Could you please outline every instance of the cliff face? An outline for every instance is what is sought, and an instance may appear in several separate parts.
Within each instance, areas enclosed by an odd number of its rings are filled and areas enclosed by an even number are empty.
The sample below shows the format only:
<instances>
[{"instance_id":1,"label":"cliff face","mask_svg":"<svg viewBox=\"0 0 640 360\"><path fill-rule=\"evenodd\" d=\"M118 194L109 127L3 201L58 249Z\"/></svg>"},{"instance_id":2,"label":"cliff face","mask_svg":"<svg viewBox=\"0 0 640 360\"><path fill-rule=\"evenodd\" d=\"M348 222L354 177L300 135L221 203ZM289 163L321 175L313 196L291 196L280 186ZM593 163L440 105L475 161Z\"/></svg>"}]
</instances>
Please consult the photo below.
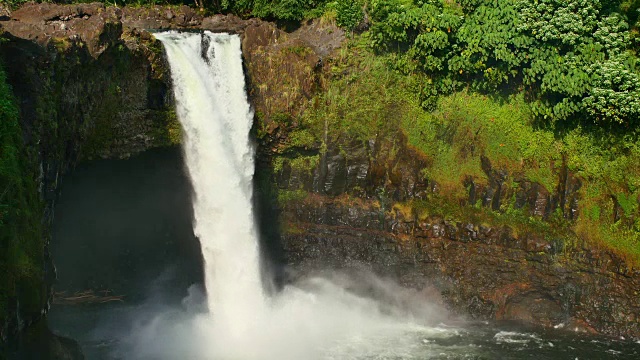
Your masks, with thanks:
<instances>
[{"instance_id":1,"label":"cliff face","mask_svg":"<svg viewBox=\"0 0 640 360\"><path fill-rule=\"evenodd\" d=\"M167 88L160 49L140 42L128 43L122 38L123 30L117 14L113 9L108 11L99 5L85 5L78 7L60 7L32 5L13 12L11 19L4 18L0 25L0 56L19 108L21 126L23 133L25 158L29 172L25 174L38 190L41 206L36 209L24 209L24 216L41 216L35 222L43 224L39 248L44 257L33 260L36 268L27 276L16 276L19 280L6 286L9 291L4 313L0 314L2 339L10 339L22 329L37 322L46 312L50 295L50 287L55 278L55 271L47 251L57 191L62 175L80 160L98 157L123 157L149 147L171 144L175 121L167 104ZM22 289L40 284L46 289L39 292L27 292Z\"/></svg>"},{"instance_id":2,"label":"cliff face","mask_svg":"<svg viewBox=\"0 0 640 360\"><path fill-rule=\"evenodd\" d=\"M29 4L9 15L0 15L0 54L19 105L24 137L44 205L43 223L51 224L60 176L80 161L101 157L125 157L152 147L172 145L180 141L180 129L173 112L170 79L160 45L146 29L200 29L238 33L242 40L249 95L256 111L254 134L258 142L257 180L262 211L277 214L280 228L263 230L281 242L285 261L304 272L327 266L342 268L366 266L409 287L429 288L442 294L441 300L455 311L481 319L516 319L549 326L560 324L604 334L640 337L640 305L636 299L640 288L640 271L631 269L618 257L560 236L554 241L536 232L535 226L513 227L488 213L512 197L530 216L541 220L558 211L569 221L579 215L578 192L581 182L563 166L558 166L557 186L552 192L535 183L521 181L516 188L502 186L507 173L483 160L482 167L490 181L485 185L467 184L469 195L465 204L439 204L429 196L440 191L439 185L421 175L429 161L409 147L399 127L389 126L385 132L364 140L341 135L328 142L299 145L292 139L302 114L314 111L314 97L324 91L344 37L342 30L315 20L290 33L280 30L273 23L219 15L206 18L190 8L106 8L100 4L64 6ZM48 296L42 296L30 310L15 306L23 302L17 294L10 298L12 310L3 318L3 340L42 315ZM444 216L431 209L446 206L456 207L469 203L483 205L461 216ZM48 230L44 227L42 247L45 252ZM45 264L39 281L45 282Z\"/></svg>"}]
</instances>

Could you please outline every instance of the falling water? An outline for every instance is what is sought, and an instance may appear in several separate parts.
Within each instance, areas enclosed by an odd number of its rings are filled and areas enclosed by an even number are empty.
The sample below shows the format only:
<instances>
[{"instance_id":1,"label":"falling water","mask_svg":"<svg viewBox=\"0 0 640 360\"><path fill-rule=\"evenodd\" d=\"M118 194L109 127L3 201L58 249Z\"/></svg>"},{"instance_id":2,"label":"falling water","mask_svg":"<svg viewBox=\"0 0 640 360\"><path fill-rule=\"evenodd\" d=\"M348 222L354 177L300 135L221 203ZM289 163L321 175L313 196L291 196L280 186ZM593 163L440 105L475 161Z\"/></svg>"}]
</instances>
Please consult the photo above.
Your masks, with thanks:
<instances>
[{"instance_id":1,"label":"falling water","mask_svg":"<svg viewBox=\"0 0 640 360\"><path fill-rule=\"evenodd\" d=\"M164 32L155 35L164 44L171 68L178 115L184 129L184 154L193 189L194 231L200 240L205 263L206 301L195 285L180 306L165 306L155 293L144 306L122 306L111 309L105 316L108 320L101 326L97 340L92 335L88 344L102 354L104 347L114 346L107 359L183 359L292 360L455 359L534 358L539 359L638 358L638 346L605 341L594 343L592 339L551 337L543 334L515 328L505 330L486 323L448 325L447 311L434 304L426 293L404 289L398 285L373 277L353 277L330 271L328 277L311 277L286 286L279 293L269 297L263 296L259 270L259 251L251 205L253 165L253 152L248 137L252 116L245 93L239 37L226 34ZM200 305L204 301L208 311L203 312ZM363 294L353 289L366 289Z\"/></svg>"},{"instance_id":2,"label":"falling water","mask_svg":"<svg viewBox=\"0 0 640 360\"><path fill-rule=\"evenodd\" d=\"M242 332L242 326L248 326L264 306L264 298L260 281L258 243L252 209L252 180L254 169L254 152L248 137L253 117L246 95L239 36L228 34L163 32L154 35L164 44L171 70L178 117L184 131L184 150L187 167L194 191L194 232L200 241L205 265L205 282L208 298L208 310L214 314L217 322L225 324L228 330Z\"/></svg>"}]
</instances>

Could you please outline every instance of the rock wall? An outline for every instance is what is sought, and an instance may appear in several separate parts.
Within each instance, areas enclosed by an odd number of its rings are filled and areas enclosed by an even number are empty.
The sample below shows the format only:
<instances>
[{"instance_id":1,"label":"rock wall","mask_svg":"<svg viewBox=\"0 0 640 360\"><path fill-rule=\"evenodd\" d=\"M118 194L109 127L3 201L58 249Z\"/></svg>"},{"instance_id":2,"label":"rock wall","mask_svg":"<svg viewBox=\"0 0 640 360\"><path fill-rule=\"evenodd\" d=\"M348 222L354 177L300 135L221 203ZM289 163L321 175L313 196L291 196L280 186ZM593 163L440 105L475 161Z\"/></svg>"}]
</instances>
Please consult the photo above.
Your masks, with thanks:
<instances>
[{"instance_id":1,"label":"rock wall","mask_svg":"<svg viewBox=\"0 0 640 360\"><path fill-rule=\"evenodd\" d=\"M431 194L438 193L439 185L420 175L429 162L408 146L401 131L365 141L348 140L309 148L281 149L298 118L312 104L308 101L325 88L330 61L344 39L343 31L319 21L309 22L292 32L285 32L271 23L220 15L205 17L188 7L106 8L101 4L67 5L29 4L11 13L0 12L0 55L19 101L24 137L35 167L41 170L38 180L45 205L44 223L51 224L57 189L62 175L80 161L106 157L125 157L152 147L178 144L181 133L173 112L169 75L160 44L153 39L147 29L200 29L238 33L242 40L249 95L257 115L253 133L258 141L257 181L261 213L272 215L261 224L264 232L274 239L273 251L283 255L281 260L305 272L318 267L368 267L409 287L437 289L443 302L456 312L484 319L517 319L547 326L560 325L604 334L640 337L639 301L640 274L613 255L575 243L569 252L565 241L548 241L534 231L518 232L507 225L480 220L425 216L401 204L417 201L428 204ZM490 180L485 187L468 182L469 200L453 206L481 203L485 209L499 209L502 202L515 197L516 207L526 208L530 215L544 220L558 208L569 222L580 214L577 207L580 182L563 166L559 167L557 188L549 191L538 184L521 181L516 189L503 187L503 179L510 175L483 160L483 169ZM308 169L299 169L286 164L278 169L273 162L276 155L292 158L314 155L320 160ZM277 203L275 192L303 191L304 197ZM24 313L15 310L7 319L20 318L33 322L44 312ZM3 328L3 339L19 330L19 322L7 321ZM40 309L46 309L46 298L41 301ZM282 223L282 232L271 220ZM49 240L45 232L42 246Z\"/></svg>"},{"instance_id":2,"label":"rock wall","mask_svg":"<svg viewBox=\"0 0 640 360\"><path fill-rule=\"evenodd\" d=\"M37 5L25 6L0 21L0 61L4 67L18 103L27 159L42 202L42 209L24 209L25 213L38 212L42 214L43 233L40 246L45 254L33 281L47 288L37 299L26 298L22 291L9 294L8 312L0 314L2 339L13 345L45 341L37 338L43 333L28 332L30 339L15 338L26 327L43 329L39 326L33 327L47 311L51 285L55 278L55 270L47 251L58 187L63 175L81 160L99 157L125 157L153 146L169 145L181 136L171 134L177 124L171 110L168 92L167 75L159 47L152 42L130 41L123 29L117 11L93 4L70 7ZM51 341L51 349L60 349L60 339L43 336Z\"/></svg>"},{"instance_id":3,"label":"rock wall","mask_svg":"<svg viewBox=\"0 0 640 360\"><path fill-rule=\"evenodd\" d=\"M544 326L564 326L569 329L616 336L640 336L638 292L640 288L640 273L630 269L619 259L601 251L586 248L566 253L561 242L549 242L534 233L515 234L510 227L460 222L435 216L423 218L397 210L385 211L377 201L312 195L289 206L282 214L288 229L282 237L286 257L302 274L328 266L335 269L367 268L382 276L393 278L404 286L420 289L437 289L446 305L455 312L477 319L520 320ZM426 296L424 301L434 301Z\"/></svg>"}]
</instances>

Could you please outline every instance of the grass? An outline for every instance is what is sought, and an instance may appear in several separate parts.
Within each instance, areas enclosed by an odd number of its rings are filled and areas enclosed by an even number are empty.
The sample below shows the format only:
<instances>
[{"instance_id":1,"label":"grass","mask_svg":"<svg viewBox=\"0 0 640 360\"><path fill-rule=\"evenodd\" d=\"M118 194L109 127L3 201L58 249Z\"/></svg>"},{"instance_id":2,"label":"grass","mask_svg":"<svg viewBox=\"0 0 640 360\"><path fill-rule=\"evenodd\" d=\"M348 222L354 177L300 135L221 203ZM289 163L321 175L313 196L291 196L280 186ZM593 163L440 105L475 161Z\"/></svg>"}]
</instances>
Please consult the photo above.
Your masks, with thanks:
<instances>
[{"instance_id":1,"label":"grass","mask_svg":"<svg viewBox=\"0 0 640 360\"><path fill-rule=\"evenodd\" d=\"M635 132L620 133L589 129L575 128L562 135L563 151L566 155L569 168L583 179L580 207L583 214L578 219L575 225L577 234L595 246L605 247L613 250L631 264L640 265L640 224L638 206L640 195L640 136Z\"/></svg>"},{"instance_id":2,"label":"grass","mask_svg":"<svg viewBox=\"0 0 640 360\"><path fill-rule=\"evenodd\" d=\"M485 96L464 91L440 99L436 110L418 117L405 117L402 125L410 144L428 156L431 161L430 167L424 170L425 176L436 181L442 188L441 194L454 204L468 195L463 180L471 176L476 184L486 185L487 177L481 167L481 156L487 157L493 168L506 170L509 174L507 185L515 188L514 180L524 180L541 184L552 194L559 183L559 166L565 160L569 169L582 181L579 206L583 213L574 224L567 225L591 246L609 248L632 264L640 265L640 224L638 220L638 200L640 196L640 139L634 132L620 133L575 128L562 132L552 128L536 128L531 114L521 95L501 101ZM513 203L503 204L501 214L514 211Z\"/></svg>"},{"instance_id":3,"label":"grass","mask_svg":"<svg viewBox=\"0 0 640 360\"><path fill-rule=\"evenodd\" d=\"M325 90L310 101L311 105L302 117L302 126L316 136L316 140L324 144L356 140L365 141L379 137L393 131L397 126L397 114L409 112L415 105L405 82L409 79L388 68L388 57L374 55L368 47L365 39L357 38L347 44L336 58L330 62L330 77Z\"/></svg>"},{"instance_id":4,"label":"grass","mask_svg":"<svg viewBox=\"0 0 640 360\"><path fill-rule=\"evenodd\" d=\"M481 166L481 157L487 157L493 168L507 170L512 178L518 178L542 184L548 191L553 191L557 182L557 177L553 170L553 164L561 160L561 154L557 151L560 143L556 141L553 131L534 129L531 124L533 119L521 96L511 98L503 102L481 95L463 91L440 99L435 111L415 117L405 117L402 125L411 145L427 155L431 160L431 167L425 170L425 175L434 180L453 198L465 198L467 191L462 181L470 176L476 184L486 185L488 179Z\"/></svg>"}]
</instances>

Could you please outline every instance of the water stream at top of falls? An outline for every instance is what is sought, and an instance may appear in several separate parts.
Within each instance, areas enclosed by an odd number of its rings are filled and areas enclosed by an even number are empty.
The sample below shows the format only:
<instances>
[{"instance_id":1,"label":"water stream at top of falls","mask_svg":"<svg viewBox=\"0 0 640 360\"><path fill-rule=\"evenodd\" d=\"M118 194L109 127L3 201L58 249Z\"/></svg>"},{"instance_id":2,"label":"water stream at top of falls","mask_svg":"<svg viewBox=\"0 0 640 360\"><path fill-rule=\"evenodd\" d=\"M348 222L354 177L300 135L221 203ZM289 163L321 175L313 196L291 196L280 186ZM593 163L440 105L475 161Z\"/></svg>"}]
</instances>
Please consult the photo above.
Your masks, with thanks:
<instances>
[{"instance_id":1,"label":"water stream at top of falls","mask_svg":"<svg viewBox=\"0 0 640 360\"><path fill-rule=\"evenodd\" d=\"M154 35L164 44L171 71L178 118L184 131L184 142L183 146L188 173L193 187L194 231L200 241L205 265L205 281L208 309L228 331L242 332L242 327L253 323L252 317L259 313L264 306L264 298L259 271L259 247L252 208L252 181L254 170L254 150L249 139L253 116L246 94L239 36L207 32L201 33L162 32Z\"/></svg>"}]
</instances>

